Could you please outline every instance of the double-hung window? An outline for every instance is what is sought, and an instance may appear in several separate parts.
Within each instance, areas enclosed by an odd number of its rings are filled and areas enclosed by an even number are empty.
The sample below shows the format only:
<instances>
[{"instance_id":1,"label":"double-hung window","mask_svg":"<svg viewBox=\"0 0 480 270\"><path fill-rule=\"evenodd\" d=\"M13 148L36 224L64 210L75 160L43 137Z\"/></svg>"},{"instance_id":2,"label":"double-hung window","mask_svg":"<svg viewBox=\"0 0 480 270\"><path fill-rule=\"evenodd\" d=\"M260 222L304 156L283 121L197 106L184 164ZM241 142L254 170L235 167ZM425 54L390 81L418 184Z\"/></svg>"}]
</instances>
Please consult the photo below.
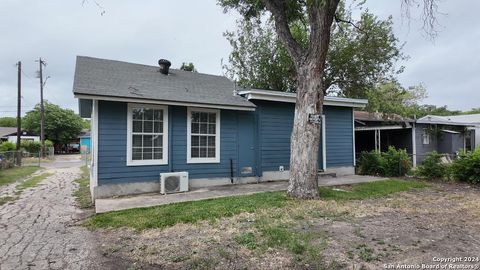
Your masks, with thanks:
<instances>
[{"instance_id":1,"label":"double-hung window","mask_svg":"<svg viewBox=\"0 0 480 270\"><path fill-rule=\"evenodd\" d=\"M162 165L168 163L168 108L165 106L136 104L128 104L127 129L128 136L127 141L127 165L131 166L140 165Z\"/></svg>"},{"instance_id":2,"label":"double-hung window","mask_svg":"<svg viewBox=\"0 0 480 270\"><path fill-rule=\"evenodd\" d=\"M430 144L430 137L431 137L428 129L424 128L426 129L423 129L422 138L423 144L426 145Z\"/></svg>"},{"instance_id":3,"label":"double-hung window","mask_svg":"<svg viewBox=\"0 0 480 270\"><path fill-rule=\"evenodd\" d=\"M213 109L193 108L187 108L187 163L220 163L220 110Z\"/></svg>"}]
</instances>

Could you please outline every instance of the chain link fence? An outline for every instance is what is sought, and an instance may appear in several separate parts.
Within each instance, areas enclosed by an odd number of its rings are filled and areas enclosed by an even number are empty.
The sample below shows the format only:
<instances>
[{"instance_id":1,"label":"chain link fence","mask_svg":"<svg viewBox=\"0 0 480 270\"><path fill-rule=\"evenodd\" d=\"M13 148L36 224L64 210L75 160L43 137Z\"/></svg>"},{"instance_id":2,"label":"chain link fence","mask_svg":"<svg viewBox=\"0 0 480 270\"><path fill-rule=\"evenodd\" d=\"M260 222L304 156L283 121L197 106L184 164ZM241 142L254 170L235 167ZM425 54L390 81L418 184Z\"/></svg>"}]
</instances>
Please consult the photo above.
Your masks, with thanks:
<instances>
[{"instance_id":1,"label":"chain link fence","mask_svg":"<svg viewBox=\"0 0 480 270\"><path fill-rule=\"evenodd\" d=\"M54 148L50 146L45 152L44 157L41 156L41 152L34 153L30 153L25 151L12 151L0 152L0 170L3 170L17 166L20 164L20 166L39 166L43 163L51 162L54 157Z\"/></svg>"}]
</instances>

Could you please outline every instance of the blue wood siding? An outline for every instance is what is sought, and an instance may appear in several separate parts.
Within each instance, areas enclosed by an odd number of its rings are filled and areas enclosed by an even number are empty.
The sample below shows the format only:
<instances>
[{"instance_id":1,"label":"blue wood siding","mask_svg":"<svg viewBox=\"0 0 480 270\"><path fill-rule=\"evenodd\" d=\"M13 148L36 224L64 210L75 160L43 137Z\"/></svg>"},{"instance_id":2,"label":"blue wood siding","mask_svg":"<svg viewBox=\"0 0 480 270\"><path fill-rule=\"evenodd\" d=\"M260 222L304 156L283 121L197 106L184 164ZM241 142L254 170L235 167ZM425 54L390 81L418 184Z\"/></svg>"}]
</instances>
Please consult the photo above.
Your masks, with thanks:
<instances>
[{"instance_id":1,"label":"blue wood siding","mask_svg":"<svg viewBox=\"0 0 480 270\"><path fill-rule=\"evenodd\" d=\"M99 101L99 126L98 181L99 185L153 181L158 181L160 173L175 171L188 171L190 178L229 178L232 170L234 176L240 176L240 168L252 163L253 171L260 176L265 171L278 171L279 166L284 166L285 170L289 170L290 150L290 139L294 115L294 104L288 103L261 101L256 101L257 107L256 112L245 112L226 110L221 110L220 151L220 163L192 164L187 164L187 108L179 106L169 106L169 161L167 165L133 166L126 166L127 152L127 103ZM324 111L326 118L327 167L353 166L352 119L352 108L326 106ZM240 147L252 147L252 140L240 140L238 136L245 136L245 130L252 130L253 143L254 155L241 154ZM254 124L244 125L239 119L254 119ZM243 141L249 145L240 145ZM254 113L255 117L247 116Z\"/></svg>"},{"instance_id":2,"label":"blue wood siding","mask_svg":"<svg viewBox=\"0 0 480 270\"><path fill-rule=\"evenodd\" d=\"M259 151L257 158L259 165L261 171L278 171L280 166L284 166L285 170L289 170L290 152L290 137L293 126L294 114L294 104L277 102L261 101L254 101L257 106ZM326 144L327 168L332 167L353 166L352 108L348 107L339 107L325 106L324 110L326 125ZM319 159L319 168L322 168L322 163ZM320 146L320 154L323 148Z\"/></svg>"},{"instance_id":3,"label":"blue wood siding","mask_svg":"<svg viewBox=\"0 0 480 270\"><path fill-rule=\"evenodd\" d=\"M353 119L352 108L346 107L339 107L325 106L326 138L326 152L327 160L326 158L327 168L334 167L353 166Z\"/></svg>"},{"instance_id":4,"label":"blue wood siding","mask_svg":"<svg viewBox=\"0 0 480 270\"><path fill-rule=\"evenodd\" d=\"M126 166L127 150L127 103L99 101L99 142L98 165L99 170L98 177L99 185L118 183L126 183L152 181L158 181L160 173L174 171L189 171L189 178L205 178L230 177L230 159L232 159L234 176L237 174L237 113L243 113L221 109L220 134L220 163L202 164L186 164L187 148L187 107L169 106L169 137L171 154L167 165L133 166Z\"/></svg>"}]
</instances>

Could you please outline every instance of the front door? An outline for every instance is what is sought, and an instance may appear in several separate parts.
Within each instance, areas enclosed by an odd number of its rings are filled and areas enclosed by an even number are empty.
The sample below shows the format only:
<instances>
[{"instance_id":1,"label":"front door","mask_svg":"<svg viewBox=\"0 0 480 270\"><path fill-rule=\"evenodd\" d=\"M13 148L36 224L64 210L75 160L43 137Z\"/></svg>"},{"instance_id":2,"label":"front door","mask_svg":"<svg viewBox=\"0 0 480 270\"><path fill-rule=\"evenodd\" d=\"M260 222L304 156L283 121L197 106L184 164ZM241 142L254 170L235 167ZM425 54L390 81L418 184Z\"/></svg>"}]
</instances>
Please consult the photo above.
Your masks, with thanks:
<instances>
[{"instance_id":1,"label":"front door","mask_svg":"<svg viewBox=\"0 0 480 270\"><path fill-rule=\"evenodd\" d=\"M238 161L238 171L237 176L242 177L255 176L255 117L253 112L238 112L238 154L239 152Z\"/></svg>"}]
</instances>

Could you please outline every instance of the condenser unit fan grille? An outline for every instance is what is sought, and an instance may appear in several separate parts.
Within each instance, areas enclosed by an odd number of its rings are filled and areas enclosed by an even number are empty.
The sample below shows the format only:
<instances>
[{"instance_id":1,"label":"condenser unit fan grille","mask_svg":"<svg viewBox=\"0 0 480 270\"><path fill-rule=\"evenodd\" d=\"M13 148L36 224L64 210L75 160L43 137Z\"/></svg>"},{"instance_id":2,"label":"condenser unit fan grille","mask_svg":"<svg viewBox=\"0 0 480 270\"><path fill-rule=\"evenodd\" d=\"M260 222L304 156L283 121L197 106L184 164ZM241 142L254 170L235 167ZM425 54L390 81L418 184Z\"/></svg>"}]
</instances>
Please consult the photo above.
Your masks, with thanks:
<instances>
[{"instance_id":1,"label":"condenser unit fan grille","mask_svg":"<svg viewBox=\"0 0 480 270\"><path fill-rule=\"evenodd\" d=\"M174 192L179 191L180 187L180 177L178 176L169 176L165 178L165 191L168 192Z\"/></svg>"}]
</instances>

